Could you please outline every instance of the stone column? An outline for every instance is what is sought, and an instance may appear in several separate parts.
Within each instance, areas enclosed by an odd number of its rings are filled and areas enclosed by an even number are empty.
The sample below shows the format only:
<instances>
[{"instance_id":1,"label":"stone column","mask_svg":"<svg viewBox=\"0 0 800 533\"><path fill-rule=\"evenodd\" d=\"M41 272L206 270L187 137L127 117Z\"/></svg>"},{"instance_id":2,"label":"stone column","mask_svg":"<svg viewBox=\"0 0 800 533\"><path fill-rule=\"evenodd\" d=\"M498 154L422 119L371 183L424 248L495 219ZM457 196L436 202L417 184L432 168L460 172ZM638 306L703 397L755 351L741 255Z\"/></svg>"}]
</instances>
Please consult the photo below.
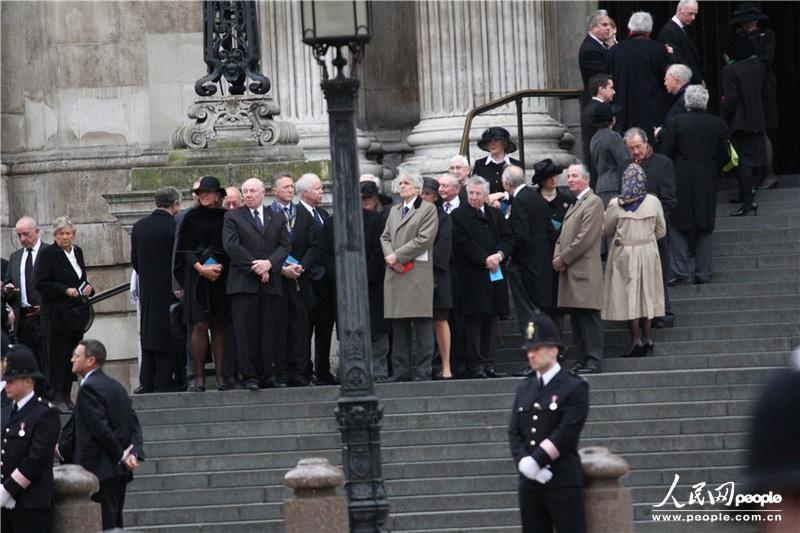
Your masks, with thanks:
<instances>
[{"instance_id":1,"label":"stone column","mask_svg":"<svg viewBox=\"0 0 800 533\"><path fill-rule=\"evenodd\" d=\"M621 486L620 480L629 474L629 466L623 458L613 454L606 447L587 447L579 450L586 484L584 491L584 506L586 517L587 529L588 533L600 533L612 531L618 533L633 533L633 509L631 488Z\"/></svg>"},{"instance_id":2,"label":"stone column","mask_svg":"<svg viewBox=\"0 0 800 533\"><path fill-rule=\"evenodd\" d=\"M284 485L294 491L294 498L285 500L283 505L284 525L287 533L306 533L310 532L327 533L341 533L349 531L348 505L345 496L336 494L336 489L344 484L345 478L340 468L332 466L326 458L307 458L299 460L297 467L288 472L284 478Z\"/></svg>"},{"instance_id":3,"label":"stone column","mask_svg":"<svg viewBox=\"0 0 800 533\"><path fill-rule=\"evenodd\" d=\"M100 530L102 526L101 511L101 505L90 499L91 495L99 490L99 482L96 476L78 465L68 464L53 467L55 498L55 506L53 515L52 528L52 533L92 533Z\"/></svg>"},{"instance_id":4,"label":"stone column","mask_svg":"<svg viewBox=\"0 0 800 533\"><path fill-rule=\"evenodd\" d=\"M555 61L554 49L558 46L552 2L498 0L493 2L465 2L451 0L447 1L423 1L416 3L418 63L421 119L408 138L408 142L414 149L414 155L406 159L417 164L425 174L446 170L448 158L457 153L467 112L475 107L519 90L554 87ZM547 113L558 105L546 99L529 99L525 105L523 117L526 163L529 168L542 157L552 157L559 163L573 162L574 158L558 145L567 130ZM516 139L516 109L513 103L475 119L471 131L471 161L484 154L474 145L483 130L490 125L506 127Z\"/></svg>"},{"instance_id":5,"label":"stone column","mask_svg":"<svg viewBox=\"0 0 800 533\"><path fill-rule=\"evenodd\" d=\"M308 160L327 160L331 159L327 108L320 85L321 69L312 57L310 47L302 42L301 6L299 2L270 1L258 3L259 28L261 33L262 71L272 82L271 96L277 100L281 109L281 118L295 124L300 137L300 145ZM357 129L357 142L360 172L381 175L382 166L366 159L365 152L373 142L361 131Z\"/></svg>"}]
</instances>

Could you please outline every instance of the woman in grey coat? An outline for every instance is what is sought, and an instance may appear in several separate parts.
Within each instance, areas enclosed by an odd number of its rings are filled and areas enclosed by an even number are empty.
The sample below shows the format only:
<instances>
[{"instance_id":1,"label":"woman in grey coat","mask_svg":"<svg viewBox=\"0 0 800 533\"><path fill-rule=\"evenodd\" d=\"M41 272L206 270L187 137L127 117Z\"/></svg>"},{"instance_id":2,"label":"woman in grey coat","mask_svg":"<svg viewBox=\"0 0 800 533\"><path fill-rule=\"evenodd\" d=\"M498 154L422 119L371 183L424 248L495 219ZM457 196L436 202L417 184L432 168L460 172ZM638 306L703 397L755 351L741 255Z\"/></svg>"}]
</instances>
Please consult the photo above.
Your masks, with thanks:
<instances>
[{"instance_id":1,"label":"woman in grey coat","mask_svg":"<svg viewBox=\"0 0 800 533\"><path fill-rule=\"evenodd\" d=\"M590 144L590 155L597 176L596 185L596 192L603 201L604 208L608 206L609 200L619 194L622 174L625 169L630 163L630 156L621 135L612 129L615 124L615 115L621 110L620 106L604 103L595 106L590 118L592 125L598 129L592 138Z\"/></svg>"}]
</instances>

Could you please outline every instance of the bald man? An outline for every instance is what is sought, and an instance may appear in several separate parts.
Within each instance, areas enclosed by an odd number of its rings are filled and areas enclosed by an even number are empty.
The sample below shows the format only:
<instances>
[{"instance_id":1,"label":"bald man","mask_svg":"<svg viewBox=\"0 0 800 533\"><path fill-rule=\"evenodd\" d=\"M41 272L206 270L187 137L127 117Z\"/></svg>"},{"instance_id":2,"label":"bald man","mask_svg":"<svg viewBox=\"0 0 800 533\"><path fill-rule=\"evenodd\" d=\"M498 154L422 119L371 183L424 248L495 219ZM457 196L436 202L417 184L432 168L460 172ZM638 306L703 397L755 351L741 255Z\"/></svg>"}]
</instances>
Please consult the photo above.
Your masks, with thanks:
<instances>
[{"instance_id":1,"label":"bald man","mask_svg":"<svg viewBox=\"0 0 800 533\"><path fill-rule=\"evenodd\" d=\"M33 284L33 270L39 251L43 245L40 236L40 229L36 220L29 216L23 216L16 222L15 229L21 248L10 254L7 278L3 280L5 292L9 302L13 307L15 318L14 328L16 332L18 343L23 344L31 349L35 354L38 365L46 376L48 371L43 332L41 327L39 306L40 300L40 295Z\"/></svg>"},{"instance_id":2,"label":"bald man","mask_svg":"<svg viewBox=\"0 0 800 533\"><path fill-rule=\"evenodd\" d=\"M235 209L241 207L243 204L243 198L239 188L231 186L226 188L226 195L223 201L223 208L227 210Z\"/></svg>"},{"instance_id":3,"label":"bald man","mask_svg":"<svg viewBox=\"0 0 800 533\"><path fill-rule=\"evenodd\" d=\"M253 391L286 385L275 378L274 362L276 337L276 324L281 306L282 285L281 270L290 251L289 233L283 215L263 205L265 193L264 182L254 177L244 182L242 186L243 206L229 211L225 215L223 230L223 246L231 261L227 284L227 293L231 300L231 308L236 341L237 367L247 389Z\"/></svg>"}]
</instances>

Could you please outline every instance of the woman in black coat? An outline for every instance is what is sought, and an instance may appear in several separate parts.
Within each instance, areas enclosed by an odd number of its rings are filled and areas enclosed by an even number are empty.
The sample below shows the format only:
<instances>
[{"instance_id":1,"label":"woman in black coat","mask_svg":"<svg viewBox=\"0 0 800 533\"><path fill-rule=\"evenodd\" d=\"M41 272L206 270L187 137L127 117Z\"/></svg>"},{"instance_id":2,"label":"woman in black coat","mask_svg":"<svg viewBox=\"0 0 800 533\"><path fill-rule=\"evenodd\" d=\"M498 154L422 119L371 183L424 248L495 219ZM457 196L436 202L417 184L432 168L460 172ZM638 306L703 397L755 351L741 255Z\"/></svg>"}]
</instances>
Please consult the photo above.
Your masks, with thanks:
<instances>
[{"instance_id":1,"label":"woman in black coat","mask_svg":"<svg viewBox=\"0 0 800 533\"><path fill-rule=\"evenodd\" d=\"M225 292L229 260L223 249L222 240L223 219L226 211L220 207L226 192L216 177L204 176L195 190L199 205L189 210L184 217L177 238L174 272L176 278L183 287L184 321L191 326L191 350L194 360L195 375L191 390L195 392L205 392L205 356L207 352L209 330L211 334L211 350L214 359L218 389L225 389L224 364L225 328L228 310Z\"/></svg>"},{"instance_id":2,"label":"woman in black coat","mask_svg":"<svg viewBox=\"0 0 800 533\"><path fill-rule=\"evenodd\" d=\"M421 194L422 199L437 205L438 224L437 235L434 242L433 257L434 290L433 299L433 309L434 331L442 365L441 375L435 378L452 379L452 374L450 364L451 340L451 333L448 320L453 303L452 298L451 263L452 253L452 222L450 216L444 212L438 192L439 183L431 178L424 178Z\"/></svg>"},{"instance_id":3,"label":"woman in black coat","mask_svg":"<svg viewBox=\"0 0 800 533\"><path fill-rule=\"evenodd\" d=\"M71 410L74 406L70 397L73 375L70 362L74 348L83 337L84 329L89 316L89 308L84 299L92 295L94 290L87 280L86 269L82 250L74 242L76 234L75 226L68 217L58 217L53 223L54 244L41 249L34 268L34 285L41 294L41 314L48 360L49 380L53 390L53 402L62 412Z\"/></svg>"}]
</instances>

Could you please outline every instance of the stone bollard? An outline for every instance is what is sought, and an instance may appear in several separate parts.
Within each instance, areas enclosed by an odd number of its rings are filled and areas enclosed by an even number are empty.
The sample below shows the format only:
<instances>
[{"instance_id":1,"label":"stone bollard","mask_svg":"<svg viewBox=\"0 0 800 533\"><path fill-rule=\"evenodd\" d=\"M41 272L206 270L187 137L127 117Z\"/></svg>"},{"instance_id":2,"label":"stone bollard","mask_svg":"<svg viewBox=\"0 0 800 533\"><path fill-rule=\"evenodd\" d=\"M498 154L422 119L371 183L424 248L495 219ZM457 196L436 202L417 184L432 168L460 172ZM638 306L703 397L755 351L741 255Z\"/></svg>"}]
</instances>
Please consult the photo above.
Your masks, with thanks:
<instances>
[{"instance_id":1,"label":"stone bollard","mask_svg":"<svg viewBox=\"0 0 800 533\"><path fill-rule=\"evenodd\" d=\"M613 454L606 447L587 447L579 450L586 484L584 491L584 504L588 533L633 533L633 511L631 490L620 485L620 479L629 473L629 466L623 458Z\"/></svg>"},{"instance_id":2,"label":"stone bollard","mask_svg":"<svg viewBox=\"0 0 800 533\"><path fill-rule=\"evenodd\" d=\"M67 464L53 467L55 496L55 506L52 524L51 533L94 533L102 530L101 505L90 499L90 496L99 490L99 482L95 475L89 472L79 465L73 464Z\"/></svg>"},{"instance_id":3,"label":"stone bollard","mask_svg":"<svg viewBox=\"0 0 800 533\"><path fill-rule=\"evenodd\" d=\"M336 494L336 488L343 485L345 480L344 475L340 468L332 466L326 458L306 458L299 461L296 467L285 475L284 482L285 486L294 490L294 498L284 500L283 509L286 533L349 533L348 503L345 497Z\"/></svg>"}]
</instances>

